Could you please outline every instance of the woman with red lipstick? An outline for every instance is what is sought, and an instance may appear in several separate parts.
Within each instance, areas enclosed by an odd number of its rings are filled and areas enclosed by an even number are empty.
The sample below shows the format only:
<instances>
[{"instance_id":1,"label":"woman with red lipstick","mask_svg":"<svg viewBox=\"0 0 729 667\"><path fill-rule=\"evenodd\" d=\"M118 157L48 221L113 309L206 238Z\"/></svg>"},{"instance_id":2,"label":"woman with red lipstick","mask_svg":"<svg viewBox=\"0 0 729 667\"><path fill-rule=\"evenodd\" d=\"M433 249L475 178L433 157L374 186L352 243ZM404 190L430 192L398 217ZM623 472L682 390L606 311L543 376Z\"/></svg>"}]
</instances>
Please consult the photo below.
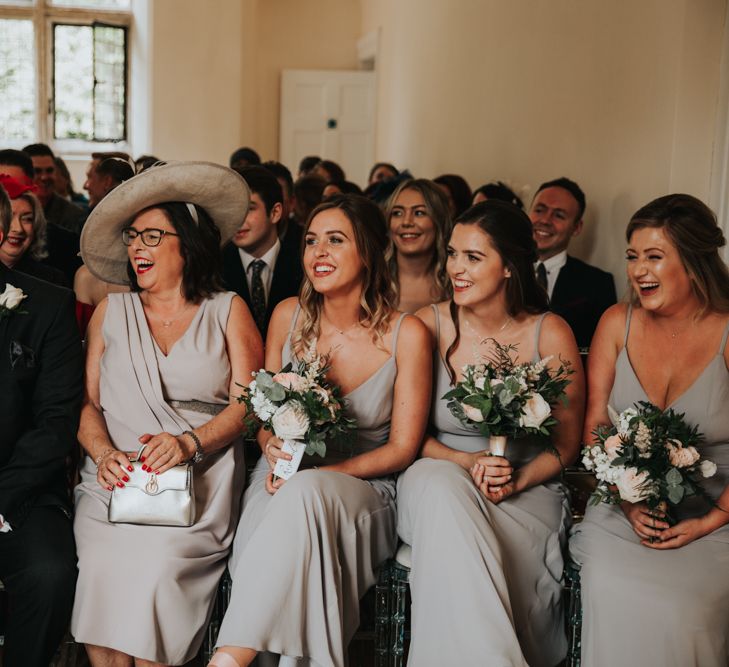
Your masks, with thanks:
<instances>
[{"instance_id":1,"label":"woman with red lipstick","mask_svg":"<svg viewBox=\"0 0 729 667\"><path fill-rule=\"evenodd\" d=\"M305 276L299 299L284 300L274 311L266 343L266 368L277 369L312 350L330 356L329 378L339 385L346 399L348 415L357 421L357 442L345 452L329 447L326 458L312 457L301 468L289 481L273 480L271 471L282 454L281 441L264 430L258 435L263 455L250 481L229 567L233 580L232 598L218 637L219 649L210 663L219 667L247 667L260 651L282 655L280 665L294 664L297 658L307 658L313 665L345 666L347 646L359 623L359 599L375 582L375 569L395 551L395 473L407 467L415 457L425 429L431 385L431 340L421 321L396 310L384 253L387 241L382 213L375 203L356 195L335 195L314 210L306 226L303 259Z\"/></svg>"},{"instance_id":2,"label":"woman with red lipstick","mask_svg":"<svg viewBox=\"0 0 729 667\"><path fill-rule=\"evenodd\" d=\"M715 474L701 482L712 501L695 496L681 502L672 527L661 513L650 512L644 503L588 506L583 522L577 525L569 544L573 558L581 564L583 613L582 664L588 667L607 665L662 665L679 667L717 667L729 665L729 456L729 345L729 272L718 251L726 243L712 210L692 196L679 194L658 198L636 212L627 227L627 272L632 296L630 304L616 304L602 316L589 355L589 393L584 440L591 443L596 426L609 423L608 405L621 412L639 401L648 401L663 409L672 408L705 435L699 453L718 466Z\"/></svg>"},{"instance_id":3,"label":"woman with red lipstick","mask_svg":"<svg viewBox=\"0 0 729 667\"><path fill-rule=\"evenodd\" d=\"M561 601L562 554L569 515L568 500L559 479L562 468L577 457L582 426L584 382L577 347L569 326L558 316L547 313L546 293L537 286L533 266L537 253L528 216L514 206L494 199L473 206L457 219L448 243L447 271L455 292L452 300L430 306L418 312L437 341L430 435L425 437L420 459L398 479L398 533L411 548L412 634L408 665L437 667L448 664L553 667L565 657L566 647ZM575 372L567 389L569 404L553 410L559 422L550 441L560 457L547 450L543 441L525 438L508 441L504 456L486 455L488 443L477 430L466 427L452 415L443 397L459 379L462 367L480 362L493 351L493 342L513 346L517 361L526 362L552 356L549 365L559 365L560 359L571 362Z\"/></svg>"},{"instance_id":4,"label":"woman with red lipstick","mask_svg":"<svg viewBox=\"0 0 729 667\"><path fill-rule=\"evenodd\" d=\"M248 189L241 176L224 167L207 163L171 163L148 170L117 187L95 207L82 232L81 247L85 264L93 275L105 282L130 285L131 292L111 294L96 308L88 328L85 393L78 438L87 454L75 492L76 512L74 527L78 550L79 574L71 628L76 641L85 643L92 665L183 665L193 658L200 647L237 522L239 500L244 481L241 435L246 409L235 400L239 388L262 363L262 343L250 313L240 297L222 290L220 248L237 230L248 209ZM129 480L131 457L139 457L143 470L161 477L176 464L194 462L195 522L190 528L108 522L111 491L121 492Z\"/></svg>"},{"instance_id":5,"label":"woman with red lipstick","mask_svg":"<svg viewBox=\"0 0 729 667\"><path fill-rule=\"evenodd\" d=\"M42 207L35 193L36 187L31 184L25 184L5 174L0 174L0 186L4 187L10 197L13 213L8 233L0 246L0 260L6 267L61 286L68 286L63 272L40 262L49 255L46 248L46 221Z\"/></svg>"},{"instance_id":6,"label":"woman with red lipstick","mask_svg":"<svg viewBox=\"0 0 729 667\"><path fill-rule=\"evenodd\" d=\"M450 283L445 270L446 258L445 247L451 226L451 216L448 201L442 190L431 181L424 179L413 179L402 183L393 194L388 203L386 214L390 232L390 243L386 252L400 311L415 313L423 306L446 299L450 293Z\"/></svg>"}]
</instances>

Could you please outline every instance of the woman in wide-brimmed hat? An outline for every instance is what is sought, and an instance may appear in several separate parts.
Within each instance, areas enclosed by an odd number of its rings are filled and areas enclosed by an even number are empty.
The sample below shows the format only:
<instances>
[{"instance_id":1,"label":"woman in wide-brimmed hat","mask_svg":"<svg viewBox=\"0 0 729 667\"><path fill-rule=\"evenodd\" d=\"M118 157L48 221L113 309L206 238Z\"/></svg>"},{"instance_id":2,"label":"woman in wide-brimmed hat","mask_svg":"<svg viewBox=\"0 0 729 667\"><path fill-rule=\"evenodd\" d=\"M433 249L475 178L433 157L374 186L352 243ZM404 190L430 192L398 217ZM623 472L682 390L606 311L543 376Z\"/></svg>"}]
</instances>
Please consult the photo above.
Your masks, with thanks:
<instances>
[{"instance_id":1,"label":"woman in wide-brimmed hat","mask_svg":"<svg viewBox=\"0 0 729 667\"><path fill-rule=\"evenodd\" d=\"M87 339L86 392L78 437L87 454L76 493L75 534L78 546L79 577L71 629L77 641L85 643L93 665L160 664L181 665L193 658L199 647L236 524L244 474L240 437L245 409L231 398L237 383L245 383L262 361L262 342L245 303L233 293L221 291L219 250L245 219L250 194L241 176L219 165L198 163L174 163L152 168L122 184L97 205L85 225L81 239L82 256L91 273L105 282L130 285L131 293L112 294L98 306L90 322ZM196 519L191 527L155 526L108 522L108 509L113 489L122 492L131 472L131 457L144 444L140 457L145 470L161 476L177 464L193 460Z\"/></svg>"}]
</instances>

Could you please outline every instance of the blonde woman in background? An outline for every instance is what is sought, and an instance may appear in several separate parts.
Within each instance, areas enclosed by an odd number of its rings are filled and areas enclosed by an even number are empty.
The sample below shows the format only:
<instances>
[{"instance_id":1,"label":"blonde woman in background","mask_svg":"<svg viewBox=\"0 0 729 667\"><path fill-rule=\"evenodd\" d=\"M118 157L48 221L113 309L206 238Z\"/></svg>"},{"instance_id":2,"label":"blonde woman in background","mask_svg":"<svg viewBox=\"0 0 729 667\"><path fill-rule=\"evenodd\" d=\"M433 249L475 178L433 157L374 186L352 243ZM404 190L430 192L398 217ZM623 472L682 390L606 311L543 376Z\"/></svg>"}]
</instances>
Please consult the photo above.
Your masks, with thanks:
<instances>
[{"instance_id":1,"label":"blonde woman in background","mask_svg":"<svg viewBox=\"0 0 729 667\"><path fill-rule=\"evenodd\" d=\"M388 202L386 213L390 236L387 258L397 298L398 308L403 311L412 313L429 304L447 299L450 295L450 283L446 271L446 241L449 237L452 223L448 200L442 190L432 181L425 179L414 179L405 182L397 188Z\"/></svg>"}]
</instances>

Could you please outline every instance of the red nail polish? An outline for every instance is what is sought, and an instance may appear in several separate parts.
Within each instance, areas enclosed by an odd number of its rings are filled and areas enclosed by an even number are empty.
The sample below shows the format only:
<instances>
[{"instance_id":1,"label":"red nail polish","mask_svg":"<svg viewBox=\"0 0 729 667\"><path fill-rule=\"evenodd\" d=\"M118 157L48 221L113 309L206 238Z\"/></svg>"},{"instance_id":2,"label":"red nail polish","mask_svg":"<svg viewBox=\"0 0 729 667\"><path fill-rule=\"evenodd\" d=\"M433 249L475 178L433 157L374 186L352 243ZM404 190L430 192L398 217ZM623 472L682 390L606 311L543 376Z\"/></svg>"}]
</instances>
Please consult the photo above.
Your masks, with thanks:
<instances>
[{"instance_id":1,"label":"red nail polish","mask_svg":"<svg viewBox=\"0 0 729 667\"><path fill-rule=\"evenodd\" d=\"M108 486L107 489L108 491L112 491L113 489L113 487L112 486Z\"/></svg>"},{"instance_id":2,"label":"red nail polish","mask_svg":"<svg viewBox=\"0 0 729 667\"><path fill-rule=\"evenodd\" d=\"M138 459L142 462L144 462L146 459L146 457L142 456Z\"/></svg>"},{"instance_id":3,"label":"red nail polish","mask_svg":"<svg viewBox=\"0 0 729 667\"><path fill-rule=\"evenodd\" d=\"M142 468L143 471L147 471L147 466L145 465L143 465Z\"/></svg>"},{"instance_id":4,"label":"red nail polish","mask_svg":"<svg viewBox=\"0 0 729 667\"><path fill-rule=\"evenodd\" d=\"M125 475L123 478L124 483L125 482L129 482L129 477Z\"/></svg>"},{"instance_id":5,"label":"red nail polish","mask_svg":"<svg viewBox=\"0 0 729 667\"><path fill-rule=\"evenodd\" d=\"M133 467L131 466L127 466L127 468L129 472L133 472Z\"/></svg>"},{"instance_id":6,"label":"red nail polish","mask_svg":"<svg viewBox=\"0 0 729 667\"><path fill-rule=\"evenodd\" d=\"M159 470L156 470L155 473L157 475L159 475Z\"/></svg>"},{"instance_id":7,"label":"red nail polish","mask_svg":"<svg viewBox=\"0 0 729 667\"><path fill-rule=\"evenodd\" d=\"M119 488L124 488L124 484L120 483L122 482L118 482L116 483Z\"/></svg>"}]
</instances>

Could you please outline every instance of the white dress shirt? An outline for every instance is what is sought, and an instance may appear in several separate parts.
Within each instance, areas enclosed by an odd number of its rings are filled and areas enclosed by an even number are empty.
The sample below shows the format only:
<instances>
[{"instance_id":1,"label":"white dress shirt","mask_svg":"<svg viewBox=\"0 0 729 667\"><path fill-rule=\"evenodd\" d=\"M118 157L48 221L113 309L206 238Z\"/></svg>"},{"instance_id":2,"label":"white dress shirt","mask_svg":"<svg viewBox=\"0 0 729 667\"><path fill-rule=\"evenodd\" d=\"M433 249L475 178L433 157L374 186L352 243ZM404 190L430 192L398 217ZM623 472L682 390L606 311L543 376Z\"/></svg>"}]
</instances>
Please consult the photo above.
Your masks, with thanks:
<instances>
[{"instance_id":1,"label":"white dress shirt","mask_svg":"<svg viewBox=\"0 0 729 667\"><path fill-rule=\"evenodd\" d=\"M545 267L547 279L547 290L549 298L552 298L554 287L561 269L566 264L567 258L567 252L565 250L542 262ZM535 271L540 262L538 262L534 265Z\"/></svg>"},{"instance_id":2,"label":"white dress shirt","mask_svg":"<svg viewBox=\"0 0 729 667\"><path fill-rule=\"evenodd\" d=\"M274 270L277 259L281 246L280 242L277 238L274 244L262 257L258 258L239 248L239 252L246 277L250 294L252 290L251 282L252 278L252 272L251 265L257 259L261 259L266 264L262 270L261 276L267 304L270 292Z\"/></svg>"}]
</instances>

